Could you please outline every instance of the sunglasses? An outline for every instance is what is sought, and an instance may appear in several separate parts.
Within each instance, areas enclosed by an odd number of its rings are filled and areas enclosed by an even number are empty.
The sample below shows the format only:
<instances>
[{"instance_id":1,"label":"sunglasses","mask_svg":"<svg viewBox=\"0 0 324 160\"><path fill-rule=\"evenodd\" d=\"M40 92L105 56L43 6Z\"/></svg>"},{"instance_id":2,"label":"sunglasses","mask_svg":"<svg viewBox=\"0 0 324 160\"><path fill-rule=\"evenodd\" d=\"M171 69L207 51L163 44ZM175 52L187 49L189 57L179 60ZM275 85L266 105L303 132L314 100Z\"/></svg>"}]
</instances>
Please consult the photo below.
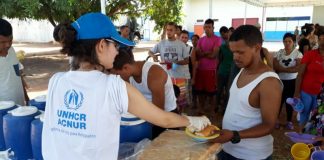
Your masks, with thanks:
<instances>
[{"instance_id":1,"label":"sunglasses","mask_svg":"<svg viewBox=\"0 0 324 160\"><path fill-rule=\"evenodd\" d=\"M106 42L111 43L115 46L117 50L118 50L120 46L119 43L111 39L105 39Z\"/></svg>"}]
</instances>

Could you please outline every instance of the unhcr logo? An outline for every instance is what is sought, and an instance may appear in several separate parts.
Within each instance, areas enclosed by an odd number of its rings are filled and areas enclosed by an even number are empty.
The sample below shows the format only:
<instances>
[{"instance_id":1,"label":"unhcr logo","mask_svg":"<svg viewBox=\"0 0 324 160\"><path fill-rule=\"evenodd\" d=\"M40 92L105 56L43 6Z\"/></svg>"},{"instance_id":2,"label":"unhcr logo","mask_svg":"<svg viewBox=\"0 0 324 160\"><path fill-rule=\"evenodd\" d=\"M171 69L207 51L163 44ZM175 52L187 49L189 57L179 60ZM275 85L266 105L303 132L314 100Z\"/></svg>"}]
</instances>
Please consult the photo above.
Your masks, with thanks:
<instances>
[{"instance_id":1,"label":"unhcr logo","mask_svg":"<svg viewBox=\"0 0 324 160\"><path fill-rule=\"evenodd\" d=\"M65 93L64 98L64 103L67 108L70 109L76 110L81 107L84 98L82 92L77 92L76 90L72 89L73 90L69 90Z\"/></svg>"}]
</instances>

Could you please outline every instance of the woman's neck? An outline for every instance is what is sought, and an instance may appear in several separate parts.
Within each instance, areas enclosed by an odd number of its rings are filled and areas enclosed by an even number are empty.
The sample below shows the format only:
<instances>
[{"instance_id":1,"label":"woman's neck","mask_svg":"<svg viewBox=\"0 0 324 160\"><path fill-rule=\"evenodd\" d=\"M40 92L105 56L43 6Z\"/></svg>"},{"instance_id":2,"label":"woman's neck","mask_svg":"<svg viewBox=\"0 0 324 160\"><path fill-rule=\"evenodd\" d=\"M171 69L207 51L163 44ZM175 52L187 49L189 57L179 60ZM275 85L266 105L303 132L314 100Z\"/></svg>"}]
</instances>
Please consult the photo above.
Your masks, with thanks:
<instances>
[{"instance_id":1,"label":"woman's neck","mask_svg":"<svg viewBox=\"0 0 324 160\"><path fill-rule=\"evenodd\" d=\"M80 66L78 70L79 71L88 71L97 70L102 71L104 70L103 66L95 65L92 64L88 62L80 62L79 65Z\"/></svg>"},{"instance_id":2,"label":"woman's neck","mask_svg":"<svg viewBox=\"0 0 324 160\"><path fill-rule=\"evenodd\" d=\"M286 55L289 55L292 51L294 49L290 48L285 48Z\"/></svg>"}]
</instances>

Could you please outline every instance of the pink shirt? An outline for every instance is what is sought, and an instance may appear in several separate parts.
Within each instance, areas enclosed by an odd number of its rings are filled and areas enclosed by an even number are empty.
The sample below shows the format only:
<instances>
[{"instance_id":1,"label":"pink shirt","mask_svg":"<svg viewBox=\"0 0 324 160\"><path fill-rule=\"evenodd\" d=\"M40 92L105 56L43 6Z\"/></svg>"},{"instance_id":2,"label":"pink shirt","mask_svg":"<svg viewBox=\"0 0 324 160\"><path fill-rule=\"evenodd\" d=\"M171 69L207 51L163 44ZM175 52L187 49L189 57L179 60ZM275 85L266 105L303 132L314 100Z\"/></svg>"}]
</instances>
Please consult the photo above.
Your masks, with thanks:
<instances>
[{"instance_id":1,"label":"pink shirt","mask_svg":"<svg viewBox=\"0 0 324 160\"><path fill-rule=\"evenodd\" d=\"M222 39L219 37L215 35L214 35L210 37L205 36L199 39L198 41L197 48L198 48L203 52L212 52L215 47L220 47L221 43L222 43ZM217 67L218 63L218 59L212 59L206 58L202 57L204 58L199 59L199 62L198 69L205 70L215 70Z\"/></svg>"}]
</instances>

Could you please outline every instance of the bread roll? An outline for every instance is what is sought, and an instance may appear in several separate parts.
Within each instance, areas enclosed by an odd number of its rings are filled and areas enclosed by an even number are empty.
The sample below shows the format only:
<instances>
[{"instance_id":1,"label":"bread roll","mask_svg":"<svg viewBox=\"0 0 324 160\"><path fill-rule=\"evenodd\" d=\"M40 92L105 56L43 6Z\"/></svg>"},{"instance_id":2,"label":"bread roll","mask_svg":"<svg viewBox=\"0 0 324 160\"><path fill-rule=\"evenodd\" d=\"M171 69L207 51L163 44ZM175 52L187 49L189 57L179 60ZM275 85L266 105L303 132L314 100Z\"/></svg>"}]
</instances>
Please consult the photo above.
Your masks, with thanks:
<instances>
[{"instance_id":1,"label":"bread roll","mask_svg":"<svg viewBox=\"0 0 324 160\"><path fill-rule=\"evenodd\" d=\"M208 137L214 135L217 130L215 126L211 125L210 125L206 127L202 130L198 132L193 133L198 136L204 137Z\"/></svg>"}]
</instances>

